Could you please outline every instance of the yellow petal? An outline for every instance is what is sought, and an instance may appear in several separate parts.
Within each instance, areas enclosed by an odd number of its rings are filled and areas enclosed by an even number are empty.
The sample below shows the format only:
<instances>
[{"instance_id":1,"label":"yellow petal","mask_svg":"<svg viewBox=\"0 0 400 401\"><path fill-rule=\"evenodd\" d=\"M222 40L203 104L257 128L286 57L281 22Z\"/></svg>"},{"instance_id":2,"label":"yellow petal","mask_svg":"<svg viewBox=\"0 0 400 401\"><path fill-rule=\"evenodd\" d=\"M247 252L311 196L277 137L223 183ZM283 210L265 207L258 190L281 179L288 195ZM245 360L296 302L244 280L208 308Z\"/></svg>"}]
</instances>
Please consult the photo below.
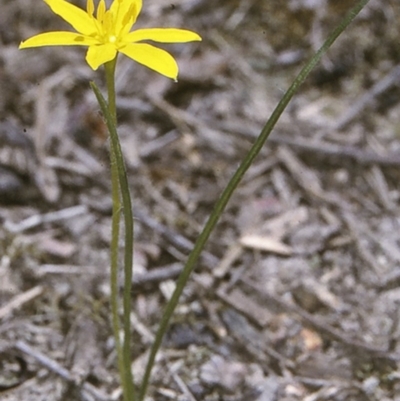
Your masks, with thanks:
<instances>
[{"instance_id":1,"label":"yellow petal","mask_svg":"<svg viewBox=\"0 0 400 401\"><path fill-rule=\"evenodd\" d=\"M93 15L94 11L94 4L93 0L87 0L87 13L91 16Z\"/></svg>"},{"instance_id":2,"label":"yellow petal","mask_svg":"<svg viewBox=\"0 0 400 401\"><path fill-rule=\"evenodd\" d=\"M104 0L100 0L99 5L98 3L97 14L97 18L102 24L106 10L106 6Z\"/></svg>"},{"instance_id":3,"label":"yellow petal","mask_svg":"<svg viewBox=\"0 0 400 401\"><path fill-rule=\"evenodd\" d=\"M45 46L74 45L78 45L89 46L97 43L97 41L93 38L71 32L57 32L51 32L39 34L32 37L22 42L19 47L21 49L28 48Z\"/></svg>"},{"instance_id":4,"label":"yellow petal","mask_svg":"<svg viewBox=\"0 0 400 401\"><path fill-rule=\"evenodd\" d=\"M86 60L91 68L94 70L97 70L99 66L105 63L114 59L117 54L117 50L113 44L108 43L106 44L94 46L90 46L86 55Z\"/></svg>"},{"instance_id":5,"label":"yellow petal","mask_svg":"<svg viewBox=\"0 0 400 401\"><path fill-rule=\"evenodd\" d=\"M61 17L73 27L77 31L85 35L89 35L96 32L96 27L91 17L88 13L72 4L66 1L62 0L44 0L48 6L52 9L53 12Z\"/></svg>"},{"instance_id":6,"label":"yellow petal","mask_svg":"<svg viewBox=\"0 0 400 401\"><path fill-rule=\"evenodd\" d=\"M142 0L136 0L135 4L136 12L135 21L137 17L140 13L142 8Z\"/></svg>"},{"instance_id":7,"label":"yellow petal","mask_svg":"<svg viewBox=\"0 0 400 401\"><path fill-rule=\"evenodd\" d=\"M148 44L129 44L118 50L122 53L139 63L165 76L176 80L178 73L178 66L174 58L167 52Z\"/></svg>"},{"instance_id":8,"label":"yellow petal","mask_svg":"<svg viewBox=\"0 0 400 401\"><path fill-rule=\"evenodd\" d=\"M132 26L136 21L137 18L140 13L142 6L142 0L114 0L111 5L110 9L114 17L115 25L115 31L118 36L122 34L123 35L129 32Z\"/></svg>"},{"instance_id":9,"label":"yellow petal","mask_svg":"<svg viewBox=\"0 0 400 401\"><path fill-rule=\"evenodd\" d=\"M136 42L144 40L150 40L162 43L182 43L194 41L202 41L201 37L196 33L188 30L171 28L151 28L147 29L139 29L135 31L131 32L122 39L127 42Z\"/></svg>"}]
</instances>

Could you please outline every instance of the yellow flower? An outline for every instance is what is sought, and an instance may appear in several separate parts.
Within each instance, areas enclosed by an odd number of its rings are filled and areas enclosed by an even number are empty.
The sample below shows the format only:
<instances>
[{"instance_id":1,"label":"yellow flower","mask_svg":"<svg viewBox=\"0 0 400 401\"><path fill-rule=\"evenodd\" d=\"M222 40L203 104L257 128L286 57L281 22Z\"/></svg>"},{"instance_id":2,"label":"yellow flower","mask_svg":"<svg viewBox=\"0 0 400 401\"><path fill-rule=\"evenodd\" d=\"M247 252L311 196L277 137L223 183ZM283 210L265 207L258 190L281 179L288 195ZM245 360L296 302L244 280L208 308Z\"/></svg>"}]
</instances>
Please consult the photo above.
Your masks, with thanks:
<instances>
[{"instance_id":1,"label":"yellow flower","mask_svg":"<svg viewBox=\"0 0 400 401\"><path fill-rule=\"evenodd\" d=\"M94 71L101 65L114 59L118 52L122 53L136 61L161 74L176 80L178 73L178 67L176 61L168 52L146 43L137 43L148 40L163 43L181 43L193 41L200 41L201 37L197 34L188 30L169 28L160 28L140 29L130 32L142 8L142 0L114 0L107 11L104 0L100 0L95 14L94 4L93 0L87 0L87 7L85 11L64 0L44 0L54 13L60 16L74 28L79 33L59 31L43 33L30 38L20 44L20 49L44 46L73 45L89 46L85 59Z\"/></svg>"}]
</instances>

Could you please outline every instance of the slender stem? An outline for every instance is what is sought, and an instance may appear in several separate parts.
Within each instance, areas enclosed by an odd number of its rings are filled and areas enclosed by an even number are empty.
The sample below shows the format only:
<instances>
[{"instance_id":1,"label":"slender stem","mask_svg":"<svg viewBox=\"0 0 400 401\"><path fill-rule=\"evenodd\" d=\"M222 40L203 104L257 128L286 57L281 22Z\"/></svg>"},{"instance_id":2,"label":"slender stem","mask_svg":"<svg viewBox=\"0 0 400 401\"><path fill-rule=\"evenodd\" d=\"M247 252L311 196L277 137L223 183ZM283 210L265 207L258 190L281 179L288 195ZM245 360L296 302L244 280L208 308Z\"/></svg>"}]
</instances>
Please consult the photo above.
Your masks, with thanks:
<instances>
[{"instance_id":1,"label":"slender stem","mask_svg":"<svg viewBox=\"0 0 400 401\"><path fill-rule=\"evenodd\" d=\"M107 86L108 92L108 107L103 98L104 103L97 96L101 94L96 87L95 93L105 116L110 134L111 144L111 161L112 181L113 203L113 216L114 214L114 190L118 196L118 223L119 225L121 207L119 190L120 188L122 198L125 227L124 270L123 303L123 329L124 335L123 346L117 343L118 351L119 367L124 394L125 401L132 401L136 400L131 369L131 326L130 322L131 306L131 292L133 257L133 246L134 242L133 233L134 229L133 224L132 205L124 160L116 128L117 122L116 113L115 90L115 76L116 58L112 61L105 64ZM116 291L113 309L114 330L119 329L118 304L117 266L111 266L116 270L112 274L112 279L111 286ZM118 234L117 237L117 244L111 252L118 253Z\"/></svg>"},{"instance_id":2,"label":"slender stem","mask_svg":"<svg viewBox=\"0 0 400 401\"><path fill-rule=\"evenodd\" d=\"M163 313L149 357L140 392L139 401L143 401L146 393L151 372L155 359L157 353L161 345L162 339L168 327L169 321L178 303L179 299L191 273L192 272L209 237L225 208L233 193L239 184L243 176L259 153L272 130L290 101L300 86L305 80L311 71L321 59L323 55L362 9L370 0L360 0L356 6L349 11L340 24L336 27L322 46L300 72L279 103L246 156L222 193L195 244L194 248L190 254L182 272L177 281L176 288Z\"/></svg>"},{"instance_id":3,"label":"slender stem","mask_svg":"<svg viewBox=\"0 0 400 401\"><path fill-rule=\"evenodd\" d=\"M111 61L106 63L105 66L106 80L108 100L108 108L113 121L114 126L117 126L116 104L115 81L115 73L117 57ZM112 142L111 145L112 147Z\"/></svg>"},{"instance_id":4,"label":"slender stem","mask_svg":"<svg viewBox=\"0 0 400 401\"><path fill-rule=\"evenodd\" d=\"M112 234L110 247L111 261L110 281L111 295L111 301L112 323L117 353L117 357L119 372L122 383L122 388L126 387L124 383L125 377L123 359L123 355L120 337L120 324L118 298L118 260L119 238L120 227L121 205L119 190L118 173L115 157L115 153L111 149L110 154L111 182L112 188ZM114 75L111 65L106 68L106 77L108 89L108 93L110 104L115 104L115 96L111 95L116 92L110 89L110 85L112 89L112 80ZM114 109L113 118L115 122L116 114Z\"/></svg>"}]
</instances>

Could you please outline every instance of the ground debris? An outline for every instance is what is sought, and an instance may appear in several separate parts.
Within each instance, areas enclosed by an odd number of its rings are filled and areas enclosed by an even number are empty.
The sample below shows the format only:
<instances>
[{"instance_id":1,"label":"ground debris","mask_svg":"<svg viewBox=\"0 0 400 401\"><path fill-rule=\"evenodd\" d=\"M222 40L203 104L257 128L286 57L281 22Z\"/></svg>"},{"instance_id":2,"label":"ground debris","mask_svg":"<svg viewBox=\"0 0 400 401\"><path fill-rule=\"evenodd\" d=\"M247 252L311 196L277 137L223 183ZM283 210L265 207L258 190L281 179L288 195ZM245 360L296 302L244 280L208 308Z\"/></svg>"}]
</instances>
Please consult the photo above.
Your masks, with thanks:
<instances>
[{"instance_id":1,"label":"ground debris","mask_svg":"<svg viewBox=\"0 0 400 401\"><path fill-rule=\"evenodd\" d=\"M228 205L182 297L156 362L149 392L149 400L232 401L334 401L395 400L400 390L398 367L400 356L399 328L400 240L399 143L398 26L400 8L397 1L372 1L327 54L293 100ZM43 30L59 30L59 21L42 1L4 0L0 17L0 319L0 337L13 387L0 393L1 401L40 400L117 399L121 396L109 311L109 247L111 215L108 140L104 122L87 81L94 80L103 88L102 74L88 69L81 47L17 50L20 41ZM135 271L132 285L133 361L136 386L140 380L164 305L216 200L304 61L317 49L353 1L311 0L274 2L251 0L181 0L166 4L157 0L144 0L141 26L177 26L198 31L204 40L186 47L165 45L176 57L181 71L177 84L120 56L117 69L117 99L120 133L134 202L135 228Z\"/></svg>"}]
</instances>

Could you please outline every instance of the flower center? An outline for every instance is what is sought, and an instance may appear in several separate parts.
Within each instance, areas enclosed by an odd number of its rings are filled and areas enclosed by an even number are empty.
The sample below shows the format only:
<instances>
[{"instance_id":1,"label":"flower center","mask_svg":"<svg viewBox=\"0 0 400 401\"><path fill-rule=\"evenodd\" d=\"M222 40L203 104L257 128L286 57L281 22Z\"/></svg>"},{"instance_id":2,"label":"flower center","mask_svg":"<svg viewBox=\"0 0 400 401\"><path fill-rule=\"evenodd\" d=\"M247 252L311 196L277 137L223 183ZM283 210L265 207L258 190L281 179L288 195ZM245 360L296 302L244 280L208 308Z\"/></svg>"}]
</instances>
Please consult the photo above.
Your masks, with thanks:
<instances>
[{"instance_id":1,"label":"flower center","mask_svg":"<svg viewBox=\"0 0 400 401\"><path fill-rule=\"evenodd\" d=\"M117 37L114 35L110 35L108 39L110 43L115 43L117 41Z\"/></svg>"}]
</instances>

